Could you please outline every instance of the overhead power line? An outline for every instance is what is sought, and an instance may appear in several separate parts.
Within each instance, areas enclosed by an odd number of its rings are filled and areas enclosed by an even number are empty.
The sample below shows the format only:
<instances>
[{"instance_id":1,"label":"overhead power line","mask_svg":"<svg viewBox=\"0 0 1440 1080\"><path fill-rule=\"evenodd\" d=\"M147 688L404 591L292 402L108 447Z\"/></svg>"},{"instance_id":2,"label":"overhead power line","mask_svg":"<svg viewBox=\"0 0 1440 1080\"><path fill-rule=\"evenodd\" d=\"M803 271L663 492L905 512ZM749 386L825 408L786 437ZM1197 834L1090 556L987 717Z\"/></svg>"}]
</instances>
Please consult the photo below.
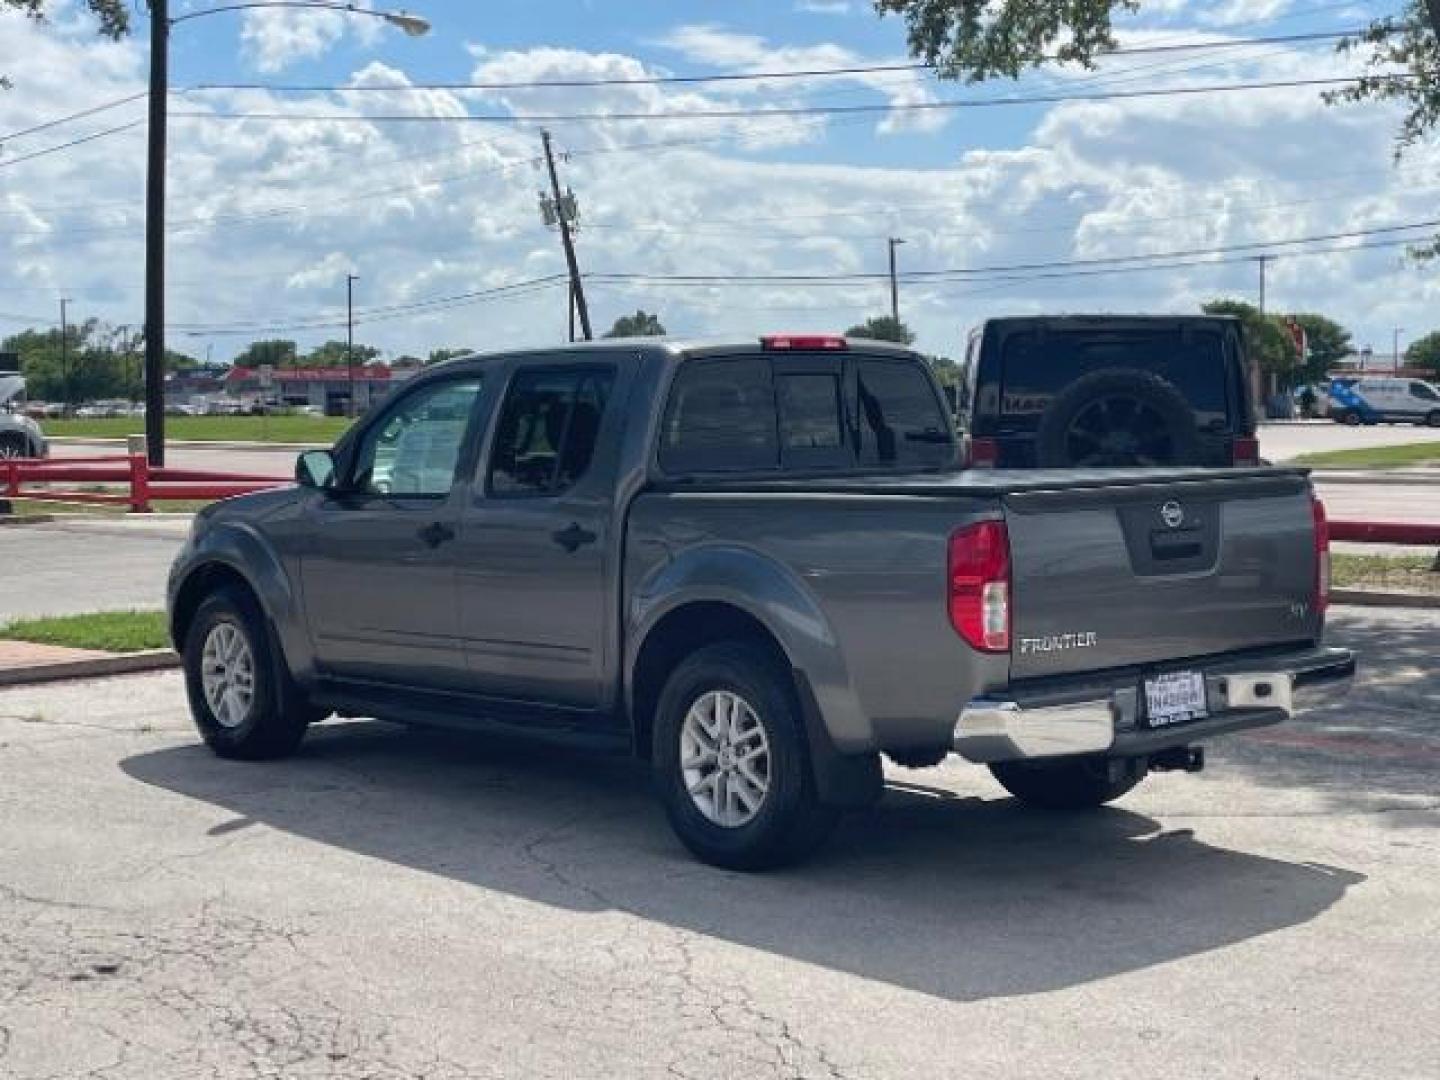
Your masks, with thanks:
<instances>
[{"instance_id":1,"label":"overhead power line","mask_svg":"<svg viewBox=\"0 0 1440 1080\"><path fill-rule=\"evenodd\" d=\"M1414 223L1239 244L1130 255L939 270L911 270L898 275L901 280L917 283L1052 269L1141 263L1266 250L1300 245L1384 235L1440 227L1440 218ZM586 276L596 281L623 282L672 283L700 285L768 285L857 284L888 280L888 273L802 274L691 274L658 274L615 272L600 272ZM1412 237L1402 242L1411 243L1422 238Z\"/></svg>"},{"instance_id":2,"label":"overhead power line","mask_svg":"<svg viewBox=\"0 0 1440 1080\"><path fill-rule=\"evenodd\" d=\"M1002 97L913 102L842 105L817 105L639 112L526 114L522 115L489 113L450 115L388 113L366 114L258 112L171 112L174 118L209 120L251 120L289 123L312 122L370 123L481 123L510 124L642 122L697 120L778 119L809 116L832 116L961 110L1062 103L1170 97L1233 92L1352 85L1366 78L1405 80L1413 77L1406 72L1387 75L1280 80L1131 90L1081 94L1059 93Z\"/></svg>"},{"instance_id":3,"label":"overhead power line","mask_svg":"<svg viewBox=\"0 0 1440 1080\"><path fill-rule=\"evenodd\" d=\"M201 83L185 89L191 91L242 90L266 90L276 92L394 92L440 90L535 90L750 82L857 76L889 73L934 71L933 65L921 62L905 62L705 74L594 78L569 78L514 81L448 81L391 85L283 84L247 83ZM1363 32L1359 28L1342 31L1325 31L1263 37L1237 38L1122 47L1104 52L1099 58L1235 49L1260 45L1277 45L1343 39ZM1048 62L1060 62L1060 57L1050 56Z\"/></svg>"},{"instance_id":4,"label":"overhead power line","mask_svg":"<svg viewBox=\"0 0 1440 1080\"><path fill-rule=\"evenodd\" d=\"M23 129L0 136L0 144L87 117L145 98L148 94L143 91L60 117Z\"/></svg>"},{"instance_id":5,"label":"overhead power line","mask_svg":"<svg viewBox=\"0 0 1440 1080\"><path fill-rule=\"evenodd\" d=\"M107 129L18 157L0 159L0 169L58 152L141 126L146 122L143 118L128 123Z\"/></svg>"}]
</instances>

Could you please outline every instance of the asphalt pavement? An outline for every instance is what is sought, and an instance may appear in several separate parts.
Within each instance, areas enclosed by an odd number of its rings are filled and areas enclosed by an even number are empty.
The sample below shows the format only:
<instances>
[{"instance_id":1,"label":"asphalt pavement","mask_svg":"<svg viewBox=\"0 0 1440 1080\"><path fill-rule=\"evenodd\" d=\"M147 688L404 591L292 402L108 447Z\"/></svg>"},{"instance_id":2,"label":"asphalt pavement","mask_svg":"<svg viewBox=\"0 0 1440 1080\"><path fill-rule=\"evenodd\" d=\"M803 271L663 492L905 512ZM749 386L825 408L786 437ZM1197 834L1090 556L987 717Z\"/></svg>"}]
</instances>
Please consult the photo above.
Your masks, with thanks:
<instances>
[{"instance_id":1,"label":"asphalt pavement","mask_svg":"<svg viewBox=\"0 0 1440 1080\"><path fill-rule=\"evenodd\" d=\"M1440 615L1337 610L1334 636L1364 648L1365 680L1349 702L1288 725L1216 744L1204 775L1157 775L1112 809L1066 817L1022 810L974 766L894 771L881 807L845 822L833 843L806 867L757 877L721 872L692 862L669 833L637 767L620 759L351 721L323 724L292 760L257 765L218 761L192 735L177 673L0 692L0 1070L8 1078L376 1077L875 1078L907 1077L1431 1080L1440 1073L1440 675Z\"/></svg>"}]
</instances>

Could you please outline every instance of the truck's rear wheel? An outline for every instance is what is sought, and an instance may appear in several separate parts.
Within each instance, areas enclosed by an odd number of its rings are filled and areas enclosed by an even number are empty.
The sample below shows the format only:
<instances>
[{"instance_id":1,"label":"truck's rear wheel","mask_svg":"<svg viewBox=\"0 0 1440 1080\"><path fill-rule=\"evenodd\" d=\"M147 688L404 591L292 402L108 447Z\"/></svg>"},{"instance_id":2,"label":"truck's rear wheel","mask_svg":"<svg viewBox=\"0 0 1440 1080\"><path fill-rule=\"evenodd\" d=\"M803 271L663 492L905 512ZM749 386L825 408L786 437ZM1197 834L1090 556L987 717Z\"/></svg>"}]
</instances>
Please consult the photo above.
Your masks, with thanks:
<instances>
[{"instance_id":1,"label":"truck's rear wheel","mask_svg":"<svg viewBox=\"0 0 1440 1080\"><path fill-rule=\"evenodd\" d=\"M240 589L226 587L211 594L199 605L186 636L183 659L191 714L204 741L220 757L257 760L284 757L296 749L315 715L284 683L283 660L276 656L265 618L253 598Z\"/></svg>"},{"instance_id":2,"label":"truck's rear wheel","mask_svg":"<svg viewBox=\"0 0 1440 1080\"><path fill-rule=\"evenodd\" d=\"M27 441L23 435L13 432L0 433L0 459L14 459L28 456L29 449Z\"/></svg>"},{"instance_id":3,"label":"truck's rear wheel","mask_svg":"<svg viewBox=\"0 0 1440 1080\"><path fill-rule=\"evenodd\" d=\"M1013 796L1027 803L1048 809L1071 810L1094 808L1120 798L1135 788L1148 774L1146 763L1139 759L1109 759L1101 757L1087 757L1049 760L999 763L989 766L993 776Z\"/></svg>"},{"instance_id":4,"label":"truck's rear wheel","mask_svg":"<svg viewBox=\"0 0 1440 1080\"><path fill-rule=\"evenodd\" d=\"M657 785L673 829L689 850L703 861L729 869L760 870L798 861L824 841L837 819L837 811L818 802L802 722L786 672L765 650L743 642L724 642L700 648L673 670L659 699L655 716L653 758Z\"/></svg>"}]
</instances>

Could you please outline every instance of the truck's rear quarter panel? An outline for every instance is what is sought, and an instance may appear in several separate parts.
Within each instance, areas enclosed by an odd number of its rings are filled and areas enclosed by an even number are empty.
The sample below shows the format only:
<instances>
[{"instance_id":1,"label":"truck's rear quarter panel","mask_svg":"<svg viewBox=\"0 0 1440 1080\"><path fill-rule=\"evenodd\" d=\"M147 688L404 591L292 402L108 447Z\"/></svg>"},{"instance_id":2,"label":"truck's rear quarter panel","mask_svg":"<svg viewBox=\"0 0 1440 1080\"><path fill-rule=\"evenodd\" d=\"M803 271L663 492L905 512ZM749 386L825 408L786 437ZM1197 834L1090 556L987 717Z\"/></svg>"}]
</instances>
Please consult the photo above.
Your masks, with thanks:
<instances>
[{"instance_id":1,"label":"truck's rear quarter panel","mask_svg":"<svg viewBox=\"0 0 1440 1080\"><path fill-rule=\"evenodd\" d=\"M958 703L990 686L1005 685L1009 658L971 653L949 625L945 595L946 538L957 525L999 512L995 500L811 494L645 493L632 505L626 551L627 637L643 625L651 608L686 600L669 594L673 582L686 580L685 568L672 564L696 561L707 548L732 547L756 554L813 601L817 619L796 611L782 621L766 620L813 683L819 701L848 701L874 732L853 731L843 718L826 715L841 750L872 749L876 746L934 745L938 721L954 715ZM765 596L714 597L709 579L689 600L727 599L759 609L767 605ZM828 654L829 662L809 665L806 655Z\"/></svg>"}]
</instances>

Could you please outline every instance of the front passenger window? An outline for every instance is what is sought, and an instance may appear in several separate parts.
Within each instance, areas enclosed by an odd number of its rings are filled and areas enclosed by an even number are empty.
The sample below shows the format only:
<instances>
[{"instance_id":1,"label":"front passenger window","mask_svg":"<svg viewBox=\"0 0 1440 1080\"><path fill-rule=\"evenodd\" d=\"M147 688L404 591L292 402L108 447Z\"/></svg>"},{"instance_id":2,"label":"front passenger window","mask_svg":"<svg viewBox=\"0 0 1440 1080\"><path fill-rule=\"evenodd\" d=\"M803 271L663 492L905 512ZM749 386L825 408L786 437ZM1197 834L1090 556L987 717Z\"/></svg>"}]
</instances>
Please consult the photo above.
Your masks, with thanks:
<instances>
[{"instance_id":1,"label":"front passenger window","mask_svg":"<svg viewBox=\"0 0 1440 1080\"><path fill-rule=\"evenodd\" d=\"M466 432L482 382L478 377L439 383L406 397L365 434L357 459L353 485L361 492L380 496L446 497L451 490Z\"/></svg>"}]
</instances>

